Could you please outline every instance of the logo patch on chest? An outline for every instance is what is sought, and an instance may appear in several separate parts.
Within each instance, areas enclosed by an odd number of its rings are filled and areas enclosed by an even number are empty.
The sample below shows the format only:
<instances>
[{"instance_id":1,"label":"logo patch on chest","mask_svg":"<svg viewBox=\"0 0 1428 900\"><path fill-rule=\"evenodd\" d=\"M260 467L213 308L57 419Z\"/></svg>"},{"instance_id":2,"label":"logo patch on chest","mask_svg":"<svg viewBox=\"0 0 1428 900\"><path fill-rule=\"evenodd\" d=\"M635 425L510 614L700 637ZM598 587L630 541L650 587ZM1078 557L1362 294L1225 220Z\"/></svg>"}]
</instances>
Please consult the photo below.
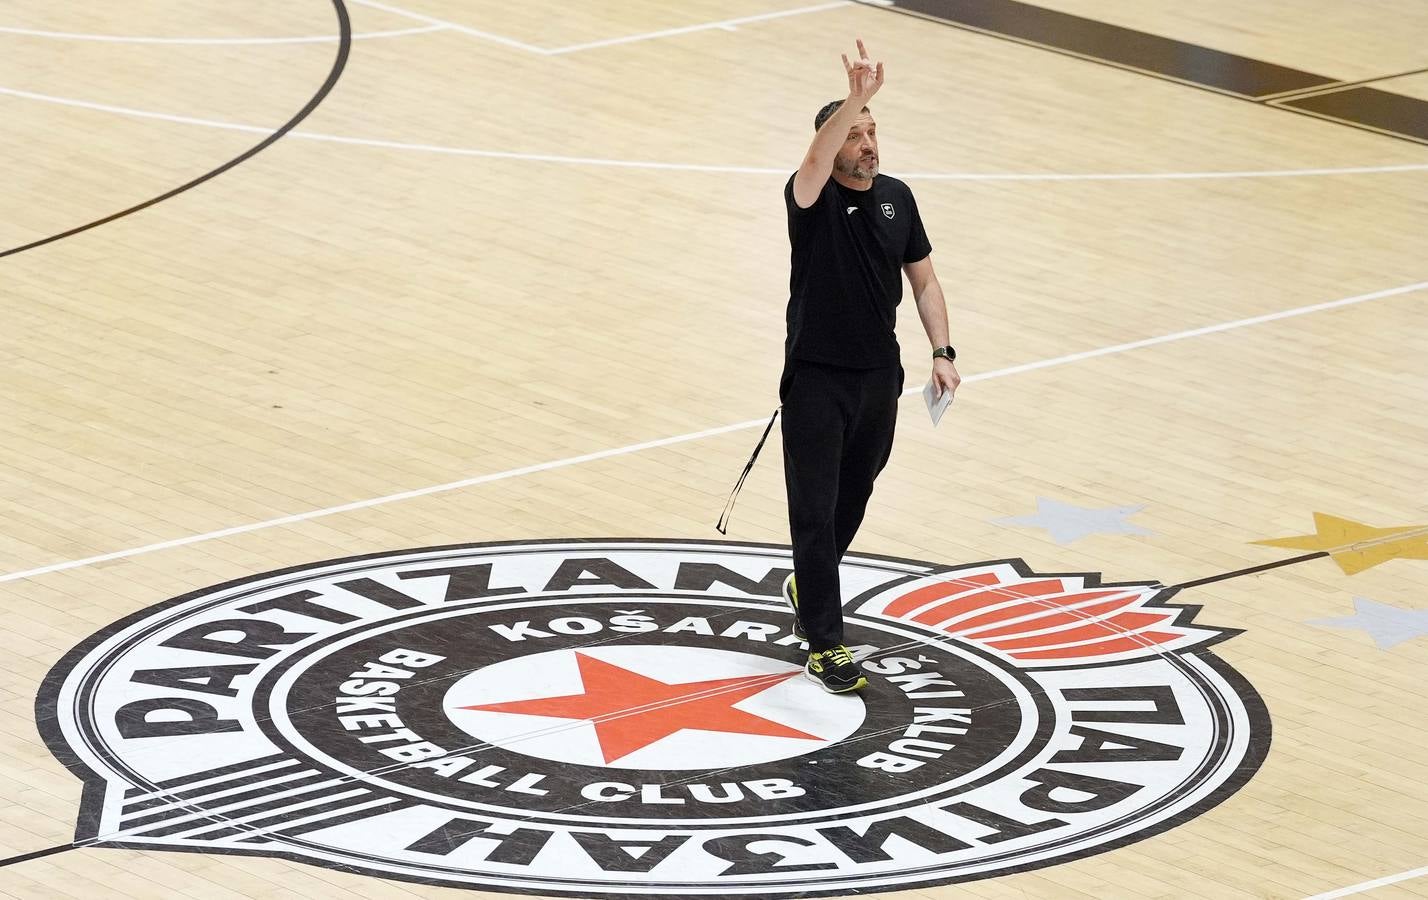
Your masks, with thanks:
<instances>
[{"instance_id":1,"label":"logo patch on chest","mask_svg":"<svg viewBox=\"0 0 1428 900\"><path fill-rule=\"evenodd\" d=\"M890 203L881 203L881 209L885 217L890 220L895 217L895 211L893 205Z\"/></svg>"}]
</instances>

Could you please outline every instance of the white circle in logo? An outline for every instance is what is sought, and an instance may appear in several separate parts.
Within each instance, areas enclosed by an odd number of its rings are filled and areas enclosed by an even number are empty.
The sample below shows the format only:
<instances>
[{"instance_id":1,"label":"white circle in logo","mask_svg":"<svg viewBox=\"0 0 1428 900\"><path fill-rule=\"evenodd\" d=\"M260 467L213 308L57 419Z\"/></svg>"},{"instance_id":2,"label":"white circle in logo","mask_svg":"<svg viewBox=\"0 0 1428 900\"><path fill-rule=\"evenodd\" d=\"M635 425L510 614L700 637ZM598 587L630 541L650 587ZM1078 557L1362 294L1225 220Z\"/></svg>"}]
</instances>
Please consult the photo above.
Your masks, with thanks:
<instances>
[{"instance_id":1,"label":"white circle in logo","mask_svg":"<svg viewBox=\"0 0 1428 900\"><path fill-rule=\"evenodd\" d=\"M490 665L455 681L442 702L450 721L477 739L519 753L558 762L630 769L689 770L751 765L811 754L854 733L864 722L865 707L861 698L809 690L799 665L748 653L666 645L627 645L534 653Z\"/></svg>"}]
</instances>

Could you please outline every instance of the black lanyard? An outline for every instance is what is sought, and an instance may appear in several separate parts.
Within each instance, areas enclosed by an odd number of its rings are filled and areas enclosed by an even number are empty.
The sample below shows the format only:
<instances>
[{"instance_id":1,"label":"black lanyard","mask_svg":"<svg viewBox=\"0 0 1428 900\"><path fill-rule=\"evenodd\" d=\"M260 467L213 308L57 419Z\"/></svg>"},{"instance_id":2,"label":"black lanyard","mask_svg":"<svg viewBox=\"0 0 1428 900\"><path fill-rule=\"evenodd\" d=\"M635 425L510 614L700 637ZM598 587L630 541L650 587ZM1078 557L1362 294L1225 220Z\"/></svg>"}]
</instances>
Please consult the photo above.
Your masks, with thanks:
<instances>
[{"instance_id":1,"label":"black lanyard","mask_svg":"<svg viewBox=\"0 0 1428 900\"><path fill-rule=\"evenodd\" d=\"M781 410L781 406L776 408L735 485L717 524L716 529L722 534L727 535L727 526L735 501L752 469Z\"/></svg>"}]
</instances>

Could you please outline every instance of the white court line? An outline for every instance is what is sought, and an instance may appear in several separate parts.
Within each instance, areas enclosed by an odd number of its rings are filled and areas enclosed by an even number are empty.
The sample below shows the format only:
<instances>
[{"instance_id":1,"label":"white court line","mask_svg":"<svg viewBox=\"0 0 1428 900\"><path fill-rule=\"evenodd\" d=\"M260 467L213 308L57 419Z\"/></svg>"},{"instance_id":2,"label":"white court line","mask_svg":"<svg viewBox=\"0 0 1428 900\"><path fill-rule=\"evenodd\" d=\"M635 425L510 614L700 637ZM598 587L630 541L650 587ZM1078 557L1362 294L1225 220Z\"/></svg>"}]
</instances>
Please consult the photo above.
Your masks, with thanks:
<instances>
[{"instance_id":1,"label":"white court line","mask_svg":"<svg viewBox=\"0 0 1428 900\"><path fill-rule=\"evenodd\" d=\"M355 502L172 540L8 574L0 575L0 584L40 575L245 533L279 525L291 524L327 516L512 478L695 440L753 427L765 423L766 417L693 433L572 457Z\"/></svg>"},{"instance_id":2,"label":"white court line","mask_svg":"<svg viewBox=\"0 0 1428 900\"><path fill-rule=\"evenodd\" d=\"M472 28L373 0L351 0L356 3L394 14L434 24L479 38L539 55L560 55L589 49L642 41L712 29L735 30L738 25L856 5L852 0L837 0L817 5L748 16L607 39L554 48L543 48L490 32Z\"/></svg>"},{"instance_id":3,"label":"white court line","mask_svg":"<svg viewBox=\"0 0 1428 900\"><path fill-rule=\"evenodd\" d=\"M272 134L276 127L257 126L175 115L79 100L7 88L0 88L0 95L11 96L68 106L125 115L140 118L147 118L184 124L200 125L214 128L266 134Z\"/></svg>"},{"instance_id":4,"label":"white court line","mask_svg":"<svg viewBox=\"0 0 1428 900\"><path fill-rule=\"evenodd\" d=\"M355 137L295 130L288 133L289 138L416 152L584 166L733 174L788 176L794 167L760 167L631 160L488 150ZM1428 163L1372 166L1276 170L1133 173L897 173L898 177L910 180L1002 181L1092 181L1226 179L1347 175L1428 171ZM0 87L1 95L129 116L212 128L264 134L270 134L275 128L170 114Z\"/></svg>"},{"instance_id":5,"label":"white court line","mask_svg":"<svg viewBox=\"0 0 1428 900\"><path fill-rule=\"evenodd\" d=\"M640 452L762 426L768 417L754 419L694 432L537 464L253 523L80 559L0 575L0 583L4 583L250 532L460 489ZM1160 344L1372 301L1428 289L1427 281L1346 298L1115 345L972 375L962 379L963 383L972 383L1056 366ZM921 387L906 390L905 396L919 392Z\"/></svg>"},{"instance_id":6,"label":"white court line","mask_svg":"<svg viewBox=\"0 0 1428 900\"><path fill-rule=\"evenodd\" d=\"M125 36L58 32L0 26L0 33L25 36L98 42L143 44L214 45L251 45L317 43L331 43L340 40L339 35L265 38L259 37L237 38L217 38ZM446 29L446 25L432 24L423 27L353 34L353 40L388 38L427 33Z\"/></svg>"},{"instance_id":7,"label":"white court line","mask_svg":"<svg viewBox=\"0 0 1428 900\"><path fill-rule=\"evenodd\" d=\"M506 46L538 54L545 54L543 49L514 39L472 28L371 0L351 0L351 2L431 24L436 25Z\"/></svg>"},{"instance_id":8,"label":"white court line","mask_svg":"<svg viewBox=\"0 0 1428 900\"><path fill-rule=\"evenodd\" d=\"M1428 170L1428 164L1401 164L1395 165L1266 170L1135 173L898 173L899 178L915 180L1004 181L1108 181L1225 179L1370 174Z\"/></svg>"},{"instance_id":9,"label":"white court line","mask_svg":"<svg viewBox=\"0 0 1428 900\"><path fill-rule=\"evenodd\" d=\"M1315 895L1305 900L1332 900L1365 892L1380 887L1428 875L1428 866L1426 866L1393 875Z\"/></svg>"},{"instance_id":10,"label":"white court line","mask_svg":"<svg viewBox=\"0 0 1428 900\"><path fill-rule=\"evenodd\" d=\"M1428 289L1428 281L1416 283L1336 300L1174 333L1030 363L1005 368L964 378L963 383L1031 371L1180 340L1324 311ZM921 393L922 387L908 389L904 394Z\"/></svg>"},{"instance_id":11,"label":"white court line","mask_svg":"<svg viewBox=\"0 0 1428 900\"><path fill-rule=\"evenodd\" d=\"M595 41L544 50L547 55L564 54L597 48L642 41L713 29L734 30L738 25L829 10L837 8L855 5L851 0L836 0L834 2L731 19Z\"/></svg>"}]
</instances>

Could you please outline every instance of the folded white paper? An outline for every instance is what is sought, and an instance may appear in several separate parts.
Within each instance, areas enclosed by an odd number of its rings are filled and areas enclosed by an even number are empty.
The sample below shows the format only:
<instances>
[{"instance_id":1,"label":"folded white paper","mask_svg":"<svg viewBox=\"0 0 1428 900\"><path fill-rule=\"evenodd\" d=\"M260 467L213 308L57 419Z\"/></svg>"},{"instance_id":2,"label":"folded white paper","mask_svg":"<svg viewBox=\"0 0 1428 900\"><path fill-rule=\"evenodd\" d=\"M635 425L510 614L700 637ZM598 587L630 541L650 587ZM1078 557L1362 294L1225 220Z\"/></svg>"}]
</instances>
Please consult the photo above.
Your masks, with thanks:
<instances>
[{"instance_id":1,"label":"folded white paper","mask_svg":"<svg viewBox=\"0 0 1428 900\"><path fill-rule=\"evenodd\" d=\"M938 424L943 414L950 405L954 397L953 391L942 391L939 396L937 385L934 380L930 379L922 392L934 427Z\"/></svg>"}]
</instances>

